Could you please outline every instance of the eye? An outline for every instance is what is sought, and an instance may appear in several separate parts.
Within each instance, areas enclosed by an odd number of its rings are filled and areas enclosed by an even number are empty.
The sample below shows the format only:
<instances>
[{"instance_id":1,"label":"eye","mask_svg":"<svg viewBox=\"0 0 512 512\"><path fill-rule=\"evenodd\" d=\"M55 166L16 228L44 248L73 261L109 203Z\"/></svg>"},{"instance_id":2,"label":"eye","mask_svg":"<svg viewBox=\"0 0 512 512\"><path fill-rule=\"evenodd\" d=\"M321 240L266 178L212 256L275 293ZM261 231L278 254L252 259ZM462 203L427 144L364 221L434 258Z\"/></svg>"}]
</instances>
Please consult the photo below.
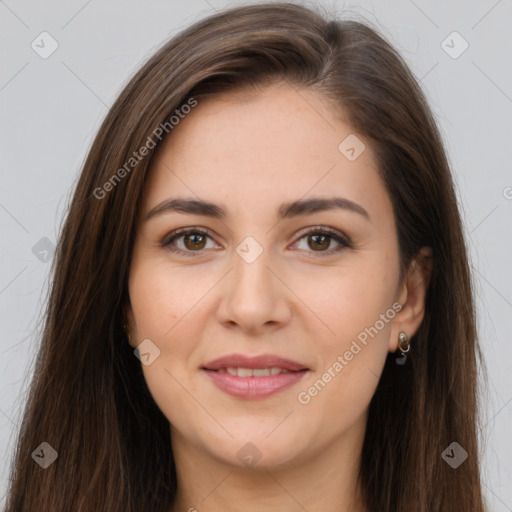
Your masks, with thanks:
<instances>
[{"instance_id":1,"label":"eye","mask_svg":"<svg viewBox=\"0 0 512 512\"><path fill-rule=\"evenodd\" d=\"M162 246L172 252L182 254L188 256L196 256L192 253L199 253L206 248L207 238L211 239L207 231L199 228L184 228L173 231L162 243ZM176 242L183 238L181 247L176 247L177 243Z\"/></svg>"},{"instance_id":2,"label":"eye","mask_svg":"<svg viewBox=\"0 0 512 512\"><path fill-rule=\"evenodd\" d=\"M296 244L298 244L303 240L305 240L305 247L299 247L299 249L311 252L320 253L322 255L330 255L338 252L346 248L353 248L351 241L344 235L336 230L330 228L319 226L311 228L309 228L307 232L303 232L301 237ZM329 248L334 240L338 245L333 248Z\"/></svg>"},{"instance_id":3,"label":"eye","mask_svg":"<svg viewBox=\"0 0 512 512\"><path fill-rule=\"evenodd\" d=\"M338 252L345 248L352 248L353 246L350 240L344 235L336 230L326 227L320 226L316 226L301 233L302 235L295 244L296 245L306 239L306 248L302 247L297 248L300 250L328 255ZM208 231L201 228L182 228L172 232L163 240L161 245L170 251L182 255L193 257L197 255L201 255L205 249L218 247L207 247L208 239L213 240ZM333 241L338 244L335 248L330 248Z\"/></svg>"}]
</instances>

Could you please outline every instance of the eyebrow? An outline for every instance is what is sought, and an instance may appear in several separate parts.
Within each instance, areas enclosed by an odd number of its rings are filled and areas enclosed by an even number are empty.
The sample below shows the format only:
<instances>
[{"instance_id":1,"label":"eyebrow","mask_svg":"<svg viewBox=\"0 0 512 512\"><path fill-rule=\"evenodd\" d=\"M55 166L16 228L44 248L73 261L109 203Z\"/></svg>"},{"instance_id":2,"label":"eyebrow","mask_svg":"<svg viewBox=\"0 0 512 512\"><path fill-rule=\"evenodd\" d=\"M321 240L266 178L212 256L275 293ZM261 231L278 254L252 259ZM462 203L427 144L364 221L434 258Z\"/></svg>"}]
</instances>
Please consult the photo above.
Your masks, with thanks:
<instances>
[{"instance_id":1,"label":"eyebrow","mask_svg":"<svg viewBox=\"0 0 512 512\"><path fill-rule=\"evenodd\" d=\"M286 219L308 214L336 209L340 209L357 213L370 220L368 212L360 205L350 200L344 198L334 197L332 198L315 198L304 200L299 200L283 203L278 210L278 219ZM154 207L149 211L145 218L145 222L158 215L168 212L176 212L193 215L200 215L224 220L227 216L227 212L222 206L206 201L182 198L166 199Z\"/></svg>"}]
</instances>

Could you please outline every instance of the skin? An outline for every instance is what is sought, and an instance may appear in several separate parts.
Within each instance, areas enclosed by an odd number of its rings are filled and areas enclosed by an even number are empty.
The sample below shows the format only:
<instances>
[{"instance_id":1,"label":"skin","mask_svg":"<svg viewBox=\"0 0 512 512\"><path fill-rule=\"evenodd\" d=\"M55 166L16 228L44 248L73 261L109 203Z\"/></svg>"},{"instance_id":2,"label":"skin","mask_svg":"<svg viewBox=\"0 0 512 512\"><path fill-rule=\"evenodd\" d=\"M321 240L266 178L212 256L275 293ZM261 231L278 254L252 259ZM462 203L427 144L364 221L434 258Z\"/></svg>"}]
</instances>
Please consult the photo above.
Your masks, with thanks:
<instances>
[{"instance_id":1,"label":"skin","mask_svg":"<svg viewBox=\"0 0 512 512\"><path fill-rule=\"evenodd\" d=\"M379 175L370 142L356 133L367 148L352 162L337 147L353 130L315 91L291 89L287 84L274 84L256 92L237 92L200 100L194 110L170 133L153 162L144 195L129 278L130 305L125 309L133 348L149 338L161 352L151 364L142 366L151 395L171 424L172 446L178 473L178 496L171 510L228 511L264 511L365 511L356 479L369 404L377 386L387 354L397 350L400 330L412 337L422 321L428 276L415 261L400 282L398 242L391 200ZM206 363L233 352L249 355L274 354L300 362L310 369L298 384L265 398L248 400L233 397L218 389L200 368ZM377 322L397 301L403 309L387 322L336 375L307 404L298 402L298 394L308 390L350 347L359 334ZM277 210L284 201L337 196L351 200L365 209L369 217L344 209L316 212L278 221ZM147 213L163 200L176 197L206 200L220 205L228 212L225 220L170 211L145 220ZM182 235L172 244L193 256L175 254L161 244L173 230L186 226L210 230L209 238L189 241ZM354 246L345 248L333 238L320 242L302 231L315 226L331 227L348 237ZM264 250L254 262L248 264L235 250L247 236L252 236ZM262 458L250 466L236 455L250 441Z\"/></svg>"}]
</instances>

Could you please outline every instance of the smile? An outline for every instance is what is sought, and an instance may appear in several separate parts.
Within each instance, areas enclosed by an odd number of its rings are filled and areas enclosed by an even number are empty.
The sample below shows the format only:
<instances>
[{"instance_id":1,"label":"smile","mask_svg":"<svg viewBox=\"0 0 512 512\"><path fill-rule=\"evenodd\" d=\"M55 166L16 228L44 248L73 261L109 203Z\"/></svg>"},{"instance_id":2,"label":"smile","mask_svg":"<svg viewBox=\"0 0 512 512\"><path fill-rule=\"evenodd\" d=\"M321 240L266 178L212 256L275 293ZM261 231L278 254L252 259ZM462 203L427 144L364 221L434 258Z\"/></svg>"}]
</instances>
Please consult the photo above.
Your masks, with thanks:
<instances>
[{"instance_id":1,"label":"smile","mask_svg":"<svg viewBox=\"0 0 512 512\"><path fill-rule=\"evenodd\" d=\"M310 369L300 363L272 355L265 355L250 357L238 354L232 354L208 363L201 369L211 380L218 389L234 397L245 399L255 399L264 398L284 390L299 382Z\"/></svg>"},{"instance_id":2,"label":"smile","mask_svg":"<svg viewBox=\"0 0 512 512\"><path fill-rule=\"evenodd\" d=\"M222 373L228 373L231 375L241 377L263 377L271 375L277 375L283 373L289 373L289 371L281 368L264 368L260 369L240 368L233 368L229 367L216 370Z\"/></svg>"}]
</instances>

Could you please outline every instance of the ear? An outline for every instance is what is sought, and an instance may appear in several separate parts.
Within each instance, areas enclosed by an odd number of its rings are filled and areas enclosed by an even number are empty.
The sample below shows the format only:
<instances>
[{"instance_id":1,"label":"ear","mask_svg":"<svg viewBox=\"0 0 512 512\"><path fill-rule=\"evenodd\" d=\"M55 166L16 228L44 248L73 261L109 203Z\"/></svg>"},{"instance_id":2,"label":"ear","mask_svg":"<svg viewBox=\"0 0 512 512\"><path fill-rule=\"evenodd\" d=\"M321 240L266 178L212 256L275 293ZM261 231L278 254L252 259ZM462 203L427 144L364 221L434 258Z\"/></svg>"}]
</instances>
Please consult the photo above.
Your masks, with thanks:
<instances>
[{"instance_id":1,"label":"ear","mask_svg":"<svg viewBox=\"0 0 512 512\"><path fill-rule=\"evenodd\" d=\"M132 308L130 302L123 308L124 314L124 324L126 325L125 332L130 335L128 342L130 346L135 349L138 345L137 340L136 327L135 320Z\"/></svg>"},{"instance_id":2,"label":"ear","mask_svg":"<svg viewBox=\"0 0 512 512\"><path fill-rule=\"evenodd\" d=\"M432 271L432 249L429 247L422 247L409 266L402 284L398 292L397 302L402 305L402 309L394 316L389 343L389 351L394 352L398 349L399 339L399 333L404 330L410 339L417 332L423 320L425 311L425 298Z\"/></svg>"}]
</instances>

